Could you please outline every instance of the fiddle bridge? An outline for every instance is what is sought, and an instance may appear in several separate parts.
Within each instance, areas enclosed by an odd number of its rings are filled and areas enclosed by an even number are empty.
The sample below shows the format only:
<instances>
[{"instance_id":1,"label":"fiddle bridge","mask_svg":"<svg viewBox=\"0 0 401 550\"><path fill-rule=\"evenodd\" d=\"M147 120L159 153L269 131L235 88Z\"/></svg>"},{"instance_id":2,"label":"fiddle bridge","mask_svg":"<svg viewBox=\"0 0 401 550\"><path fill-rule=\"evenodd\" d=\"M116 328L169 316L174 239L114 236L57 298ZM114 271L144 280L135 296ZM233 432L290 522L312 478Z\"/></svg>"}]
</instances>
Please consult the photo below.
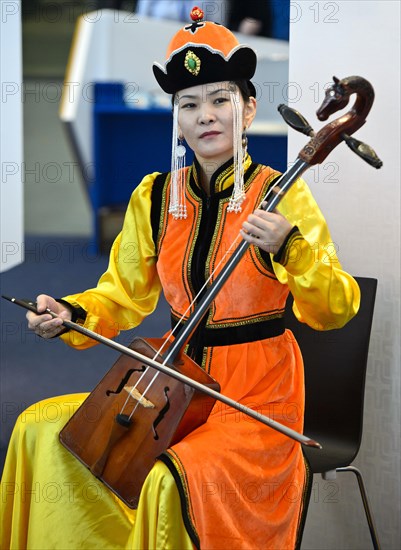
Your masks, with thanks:
<instances>
[{"instance_id":1,"label":"fiddle bridge","mask_svg":"<svg viewBox=\"0 0 401 550\"><path fill-rule=\"evenodd\" d=\"M138 389L133 386L131 386L125 385L123 389L135 400L141 405L145 408L155 408L155 405L141 394Z\"/></svg>"}]
</instances>

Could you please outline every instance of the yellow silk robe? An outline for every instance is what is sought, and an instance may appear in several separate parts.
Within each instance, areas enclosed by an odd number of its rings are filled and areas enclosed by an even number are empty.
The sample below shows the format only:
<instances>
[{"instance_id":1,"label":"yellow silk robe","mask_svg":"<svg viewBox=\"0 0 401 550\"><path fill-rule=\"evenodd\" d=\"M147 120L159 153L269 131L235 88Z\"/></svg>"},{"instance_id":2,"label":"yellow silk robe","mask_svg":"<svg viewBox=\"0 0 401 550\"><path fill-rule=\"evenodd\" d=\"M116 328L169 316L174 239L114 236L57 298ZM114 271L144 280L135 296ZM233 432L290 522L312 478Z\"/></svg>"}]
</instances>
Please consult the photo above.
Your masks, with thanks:
<instances>
[{"instance_id":1,"label":"yellow silk robe","mask_svg":"<svg viewBox=\"0 0 401 550\"><path fill-rule=\"evenodd\" d=\"M142 491L138 511L129 510L58 444L57 435L72 411L85 396L63 397L36 405L41 410L54 406L60 412L56 422L32 421L32 412L19 420L12 439L3 482L3 548L79 548L185 548L219 549L295 548L306 482L305 468L299 444L237 412L217 403L207 422L165 453L150 473ZM282 318L288 291L294 295L294 310L299 320L319 330L342 327L358 310L360 292L354 280L342 270L325 222L305 182L297 181L281 202L279 209L297 229L273 258L251 246L210 309L190 351L203 367L218 380L224 394L297 430L302 432L304 402L302 357L290 331L277 330ZM111 338L124 329L136 326L155 308L162 287L171 306L173 319L189 316L186 310L205 277L221 268L219 262L237 235L244 219L258 206L275 173L267 167L253 164L246 158L246 199L240 216L225 211L232 190L233 171L229 162L213 176L211 197L205 197L198 184L196 164L187 171L187 220L174 220L168 215L169 179L153 174L146 177L134 192L126 214L123 230L112 248L109 267L95 289L64 298L88 312L84 325ZM81 350L94 343L81 335L71 332L62 336L63 340ZM44 532L49 530L51 542L46 543Z\"/></svg>"}]
</instances>

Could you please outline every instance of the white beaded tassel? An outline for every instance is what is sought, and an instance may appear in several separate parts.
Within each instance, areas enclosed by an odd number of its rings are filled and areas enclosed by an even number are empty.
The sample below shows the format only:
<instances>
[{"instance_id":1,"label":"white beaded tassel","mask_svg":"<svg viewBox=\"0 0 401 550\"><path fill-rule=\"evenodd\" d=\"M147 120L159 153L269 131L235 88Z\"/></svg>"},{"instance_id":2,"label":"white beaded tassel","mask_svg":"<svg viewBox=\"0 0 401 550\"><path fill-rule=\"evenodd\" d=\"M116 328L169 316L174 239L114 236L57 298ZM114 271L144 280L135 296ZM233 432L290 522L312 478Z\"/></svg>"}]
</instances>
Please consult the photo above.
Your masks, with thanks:
<instances>
[{"instance_id":1,"label":"white beaded tassel","mask_svg":"<svg viewBox=\"0 0 401 550\"><path fill-rule=\"evenodd\" d=\"M240 96L240 92L237 86L232 86L230 96L233 113L233 140L234 184L234 189L227 208L227 212L233 212L238 213L242 211L241 205L245 198L244 181L244 167L243 163L244 159L244 150L242 141L243 129L243 108Z\"/></svg>"},{"instance_id":2,"label":"white beaded tassel","mask_svg":"<svg viewBox=\"0 0 401 550\"><path fill-rule=\"evenodd\" d=\"M177 95L174 100L173 115L172 155L171 160L171 173L170 196L170 200L169 213L171 213L174 219L183 219L187 217L187 211L185 197L185 170L183 169L185 165L185 157L186 151L185 146L179 143L178 128L178 113L179 109Z\"/></svg>"}]
</instances>

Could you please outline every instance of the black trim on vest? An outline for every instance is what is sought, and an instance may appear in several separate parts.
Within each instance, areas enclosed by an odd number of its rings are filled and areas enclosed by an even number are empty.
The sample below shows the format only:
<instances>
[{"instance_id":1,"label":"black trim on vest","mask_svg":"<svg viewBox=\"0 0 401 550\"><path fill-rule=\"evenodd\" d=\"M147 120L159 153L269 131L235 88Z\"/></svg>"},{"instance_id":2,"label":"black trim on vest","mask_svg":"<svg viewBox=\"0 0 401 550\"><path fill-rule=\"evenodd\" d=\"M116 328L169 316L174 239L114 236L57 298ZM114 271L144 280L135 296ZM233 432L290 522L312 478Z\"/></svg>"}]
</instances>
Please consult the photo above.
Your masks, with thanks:
<instances>
[{"instance_id":1,"label":"black trim on vest","mask_svg":"<svg viewBox=\"0 0 401 550\"><path fill-rule=\"evenodd\" d=\"M200 550L200 543L198 535L194 529L192 522L189 517L187 511L187 503L186 498L185 491L183 487L181 478L170 457L165 453L164 453L157 458L167 466L173 477L177 487L179 493L181 504L182 518L188 534L196 549Z\"/></svg>"},{"instance_id":2,"label":"black trim on vest","mask_svg":"<svg viewBox=\"0 0 401 550\"><path fill-rule=\"evenodd\" d=\"M157 175L153 183L151 195L151 209L150 218L152 230L152 236L155 247L158 253L157 244L160 227L161 218L161 214L163 194L164 189L169 173L162 173Z\"/></svg>"},{"instance_id":3,"label":"black trim on vest","mask_svg":"<svg viewBox=\"0 0 401 550\"><path fill-rule=\"evenodd\" d=\"M273 266L270 253L258 247L259 252L261 257L265 263L267 267L270 271L274 272Z\"/></svg>"},{"instance_id":4,"label":"black trim on vest","mask_svg":"<svg viewBox=\"0 0 401 550\"><path fill-rule=\"evenodd\" d=\"M277 317L268 320L237 326L218 328L210 328L203 326L198 327L197 343L200 348L209 347L226 346L238 344L243 344L266 339L281 335L285 332L285 324L284 317ZM173 329L176 325L178 320L175 316L171 315L171 324Z\"/></svg>"}]
</instances>

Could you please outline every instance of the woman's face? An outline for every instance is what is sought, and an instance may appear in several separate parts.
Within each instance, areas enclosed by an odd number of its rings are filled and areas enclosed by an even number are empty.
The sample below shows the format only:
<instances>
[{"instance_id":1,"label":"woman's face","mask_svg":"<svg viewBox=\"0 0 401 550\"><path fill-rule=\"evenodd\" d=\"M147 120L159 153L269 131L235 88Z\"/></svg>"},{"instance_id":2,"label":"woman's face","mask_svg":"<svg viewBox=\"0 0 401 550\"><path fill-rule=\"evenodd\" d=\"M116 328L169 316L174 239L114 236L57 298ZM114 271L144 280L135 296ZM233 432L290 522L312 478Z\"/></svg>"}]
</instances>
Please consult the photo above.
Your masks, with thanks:
<instances>
[{"instance_id":1,"label":"woman's face","mask_svg":"<svg viewBox=\"0 0 401 550\"><path fill-rule=\"evenodd\" d=\"M182 90L178 93L179 109L179 131L193 151L201 164L205 162L214 163L216 168L230 159L233 155L233 110L230 97L233 92L229 90L231 85L228 81L201 85ZM243 114L243 128L249 127L256 113L256 100L252 97L245 105L241 96L240 101L244 105Z\"/></svg>"}]
</instances>

